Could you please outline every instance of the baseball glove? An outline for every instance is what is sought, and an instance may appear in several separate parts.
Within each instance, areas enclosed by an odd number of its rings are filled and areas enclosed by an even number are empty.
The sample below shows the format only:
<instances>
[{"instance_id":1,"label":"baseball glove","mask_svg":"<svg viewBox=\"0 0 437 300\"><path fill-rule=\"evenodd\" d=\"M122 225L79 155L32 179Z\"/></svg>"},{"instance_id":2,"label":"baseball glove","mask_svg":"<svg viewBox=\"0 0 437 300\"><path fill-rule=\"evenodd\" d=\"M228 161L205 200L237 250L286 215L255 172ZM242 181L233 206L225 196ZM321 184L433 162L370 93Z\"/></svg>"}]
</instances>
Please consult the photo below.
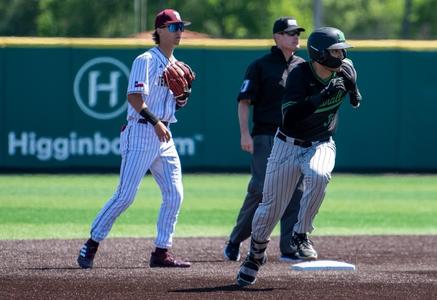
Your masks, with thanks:
<instances>
[{"instance_id":1,"label":"baseball glove","mask_svg":"<svg viewBox=\"0 0 437 300\"><path fill-rule=\"evenodd\" d=\"M186 105L188 98L191 92L191 87L192 83L195 79L195 74L189 66L183 62L177 61L167 66L163 74L164 82L172 92L174 96L179 107Z\"/></svg>"},{"instance_id":2,"label":"baseball glove","mask_svg":"<svg viewBox=\"0 0 437 300\"><path fill-rule=\"evenodd\" d=\"M184 73L184 77L187 81L189 88L191 88L192 83L195 79L196 75L195 74L189 65L181 61L176 61L175 63L178 67L182 69Z\"/></svg>"}]
</instances>

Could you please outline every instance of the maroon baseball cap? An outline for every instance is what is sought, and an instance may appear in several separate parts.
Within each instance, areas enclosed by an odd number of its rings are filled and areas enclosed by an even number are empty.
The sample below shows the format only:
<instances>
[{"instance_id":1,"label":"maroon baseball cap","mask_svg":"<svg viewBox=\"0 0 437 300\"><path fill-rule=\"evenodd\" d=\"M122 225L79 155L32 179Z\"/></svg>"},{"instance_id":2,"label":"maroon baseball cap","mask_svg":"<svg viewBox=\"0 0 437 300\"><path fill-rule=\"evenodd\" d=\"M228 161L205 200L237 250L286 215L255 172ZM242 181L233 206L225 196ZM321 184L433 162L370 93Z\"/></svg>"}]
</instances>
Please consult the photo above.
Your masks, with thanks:
<instances>
[{"instance_id":1,"label":"maroon baseball cap","mask_svg":"<svg viewBox=\"0 0 437 300\"><path fill-rule=\"evenodd\" d=\"M176 11L172 9L165 9L157 14L155 20L155 29L172 23L182 23L186 26L191 24L191 22L187 21L181 19L180 14Z\"/></svg>"}]
</instances>

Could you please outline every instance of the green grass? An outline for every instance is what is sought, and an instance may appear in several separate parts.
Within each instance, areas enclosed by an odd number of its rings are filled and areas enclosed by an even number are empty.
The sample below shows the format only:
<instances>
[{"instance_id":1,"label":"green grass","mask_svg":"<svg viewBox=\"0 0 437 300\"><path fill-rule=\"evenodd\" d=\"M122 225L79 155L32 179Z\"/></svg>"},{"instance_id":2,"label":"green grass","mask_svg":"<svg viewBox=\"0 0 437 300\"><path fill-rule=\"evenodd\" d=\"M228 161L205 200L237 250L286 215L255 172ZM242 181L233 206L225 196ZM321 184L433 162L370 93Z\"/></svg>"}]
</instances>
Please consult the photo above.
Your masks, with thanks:
<instances>
[{"instance_id":1,"label":"green grass","mask_svg":"<svg viewBox=\"0 0 437 300\"><path fill-rule=\"evenodd\" d=\"M437 234L437 176L391 176L387 175L375 176L365 176L334 174L332 181L329 185L326 197L315 222L316 228L314 235L399 234ZM89 227L96 214L112 194L118 182L118 175L0 175L0 239L84 238L88 236ZM227 236L232 228L246 191L249 175L233 174L212 175L208 174L184 175L185 198L176 229L176 237L191 236ZM142 183L134 203L117 221L110 233L110 237L151 237L155 235L155 226L161 199L159 189L151 176L147 176ZM278 227L273 233L278 235Z\"/></svg>"}]
</instances>

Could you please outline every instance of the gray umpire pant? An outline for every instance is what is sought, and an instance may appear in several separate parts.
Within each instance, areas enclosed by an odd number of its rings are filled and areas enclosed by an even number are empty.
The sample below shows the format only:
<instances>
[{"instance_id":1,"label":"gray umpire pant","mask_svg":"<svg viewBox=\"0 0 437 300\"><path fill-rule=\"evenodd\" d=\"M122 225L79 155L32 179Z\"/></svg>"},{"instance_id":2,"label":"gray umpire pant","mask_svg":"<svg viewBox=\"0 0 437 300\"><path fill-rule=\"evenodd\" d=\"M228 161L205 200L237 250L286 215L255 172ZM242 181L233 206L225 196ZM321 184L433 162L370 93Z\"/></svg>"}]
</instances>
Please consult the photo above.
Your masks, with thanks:
<instances>
[{"instance_id":1,"label":"gray umpire pant","mask_svg":"<svg viewBox=\"0 0 437 300\"><path fill-rule=\"evenodd\" d=\"M248 191L238 216L235 227L233 229L230 236L230 242L238 244L250 237L252 228L252 222L255 212L262 200L262 195L267 163L267 160L271 152L273 146L274 136L264 135L257 135L253 137L254 149L251 164L251 170L252 176L248 186ZM280 249L281 253L291 253L290 244L294 226L297 221L300 205L300 200L303 194L302 181L301 177L290 202L285 211L281 219L280 226Z\"/></svg>"}]
</instances>

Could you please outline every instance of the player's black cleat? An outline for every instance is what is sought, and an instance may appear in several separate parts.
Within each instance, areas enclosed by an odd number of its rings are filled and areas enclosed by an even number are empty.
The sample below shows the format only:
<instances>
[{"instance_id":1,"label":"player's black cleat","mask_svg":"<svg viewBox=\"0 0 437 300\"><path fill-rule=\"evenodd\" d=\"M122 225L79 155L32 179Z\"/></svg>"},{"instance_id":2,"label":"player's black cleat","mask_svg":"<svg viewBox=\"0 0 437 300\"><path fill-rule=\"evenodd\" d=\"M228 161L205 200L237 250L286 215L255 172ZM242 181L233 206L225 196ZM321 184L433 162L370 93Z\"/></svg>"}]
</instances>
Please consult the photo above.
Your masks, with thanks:
<instances>
[{"instance_id":1,"label":"player's black cleat","mask_svg":"<svg viewBox=\"0 0 437 300\"><path fill-rule=\"evenodd\" d=\"M84 269L89 269L93 267L93 261L99 245L100 244L90 239L82 246L77 261L80 267Z\"/></svg>"},{"instance_id":2,"label":"player's black cleat","mask_svg":"<svg viewBox=\"0 0 437 300\"><path fill-rule=\"evenodd\" d=\"M245 260L240 267L240 269L237 275L237 284L241 287L254 284L256 280L256 276L259 268L267 262L266 250L268 245L269 241L261 242L256 241L252 238L251 240L250 251Z\"/></svg>"},{"instance_id":3,"label":"player's black cleat","mask_svg":"<svg viewBox=\"0 0 437 300\"><path fill-rule=\"evenodd\" d=\"M224 258L231 261L239 261L240 259L240 244L236 244L231 242L229 240L224 250Z\"/></svg>"},{"instance_id":4,"label":"player's black cleat","mask_svg":"<svg viewBox=\"0 0 437 300\"><path fill-rule=\"evenodd\" d=\"M296 256L301 259L304 260L316 260L318 256L316 251L313 247L313 244L306 233L294 233L291 242L291 247L295 249L296 249Z\"/></svg>"},{"instance_id":5,"label":"player's black cleat","mask_svg":"<svg viewBox=\"0 0 437 300\"><path fill-rule=\"evenodd\" d=\"M244 262L241 264L240 269L237 275L237 284L241 287L242 287L254 284L256 281L256 276L259 269L266 261L266 256L260 259L255 259L251 253L249 253Z\"/></svg>"}]
</instances>

